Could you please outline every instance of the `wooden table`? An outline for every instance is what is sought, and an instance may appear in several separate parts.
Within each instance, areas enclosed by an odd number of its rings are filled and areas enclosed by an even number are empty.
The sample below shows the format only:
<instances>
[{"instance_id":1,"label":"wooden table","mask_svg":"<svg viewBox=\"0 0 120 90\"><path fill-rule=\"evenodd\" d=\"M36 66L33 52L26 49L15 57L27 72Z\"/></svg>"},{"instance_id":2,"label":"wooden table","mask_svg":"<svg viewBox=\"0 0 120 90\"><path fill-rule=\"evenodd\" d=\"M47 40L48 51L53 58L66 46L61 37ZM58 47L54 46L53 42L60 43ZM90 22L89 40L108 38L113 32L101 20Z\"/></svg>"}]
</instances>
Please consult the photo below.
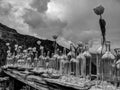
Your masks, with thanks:
<instances>
[{"instance_id":1,"label":"wooden table","mask_svg":"<svg viewBox=\"0 0 120 90\"><path fill-rule=\"evenodd\" d=\"M67 86L63 84L58 84L54 82L53 84L52 81L49 81L48 83L49 78L48 80L46 79L42 80L44 79L38 80L36 81L40 81L38 82L40 83L34 82L36 79L34 81L29 81L29 80L25 78L20 76L21 75L14 74L12 70L12 72L10 71L4 70L5 73L9 76L27 85L37 90L89 90L87 89L80 89L76 87L68 86ZM40 78L42 77L37 77ZM33 90L32 88L31 90Z\"/></svg>"},{"instance_id":2,"label":"wooden table","mask_svg":"<svg viewBox=\"0 0 120 90\"><path fill-rule=\"evenodd\" d=\"M47 85L42 85L42 82L40 85L40 82L38 86L35 82L29 81L19 76L12 73L8 71L4 71L7 75L25 84L30 86L35 89L40 90L49 90Z\"/></svg>"}]
</instances>

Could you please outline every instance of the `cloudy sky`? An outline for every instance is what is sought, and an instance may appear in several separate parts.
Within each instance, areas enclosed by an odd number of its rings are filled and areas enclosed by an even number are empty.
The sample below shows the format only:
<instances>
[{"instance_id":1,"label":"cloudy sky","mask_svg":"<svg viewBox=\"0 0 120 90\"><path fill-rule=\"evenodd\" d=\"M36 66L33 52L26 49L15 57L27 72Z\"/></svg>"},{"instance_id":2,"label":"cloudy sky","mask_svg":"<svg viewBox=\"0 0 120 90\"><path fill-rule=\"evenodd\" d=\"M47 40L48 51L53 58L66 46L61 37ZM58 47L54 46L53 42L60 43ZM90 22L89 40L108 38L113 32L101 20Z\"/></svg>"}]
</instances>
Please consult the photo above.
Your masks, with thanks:
<instances>
[{"instance_id":1,"label":"cloudy sky","mask_svg":"<svg viewBox=\"0 0 120 90\"><path fill-rule=\"evenodd\" d=\"M83 41L88 42L88 41L92 42L96 44L101 37L100 36L100 32L98 20L99 18L98 16L94 14L93 9L97 6L101 4L105 7L105 12L102 17L106 20L107 24L106 28L107 30L107 39L111 41L112 43L112 47L119 47L120 45L120 0L0 0L0 22L4 24L17 30L19 33L32 35L38 37L43 38L52 39L52 35L56 34L60 37L58 40L59 43L64 44L63 42L70 41L74 42Z\"/></svg>"}]
</instances>

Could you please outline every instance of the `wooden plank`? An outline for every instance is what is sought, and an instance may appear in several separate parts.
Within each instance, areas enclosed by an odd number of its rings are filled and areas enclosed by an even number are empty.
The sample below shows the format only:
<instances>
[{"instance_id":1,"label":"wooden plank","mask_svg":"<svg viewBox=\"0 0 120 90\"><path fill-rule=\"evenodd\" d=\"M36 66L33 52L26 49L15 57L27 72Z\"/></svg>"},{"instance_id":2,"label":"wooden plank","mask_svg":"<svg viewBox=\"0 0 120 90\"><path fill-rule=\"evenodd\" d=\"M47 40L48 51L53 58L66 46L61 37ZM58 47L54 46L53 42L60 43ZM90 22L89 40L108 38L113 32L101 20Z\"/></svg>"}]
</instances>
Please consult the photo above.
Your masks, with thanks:
<instances>
[{"instance_id":1,"label":"wooden plank","mask_svg":"<svg viewBox=\"0 0 120 90\"><path fill-rule=\"evenodd\" d=\"M85 87L83 88L79 86L70 84L68 83L59 82L59 81L51 79L45 79L47 82L55 84L61 85L65 87L69 87L73 88L77 90L89 90L90 87Z\"/></svg>"},{"instance_id":2,"label":"wooden plank","mask_svg":"<svg viewBox=\"0 0 120 90\"><path fill-rule=\"evenodd\" d=\"M19 75L14 74L8 71L4 71L6 74L24 83L38 90L63 90L63 88L65 87L66 89L64 89L65 90L69 88L73 88L75 90L86 90L90 89L86 87L87 88L80 88L79 86L75 86L73 85L60 82L54 81L54 79L47 79L47 78L43 80L47 81L46 86L45 83L46 82L42 81L37 82L39 83L31 81L25 79ZM48 85L50 84L53 84L50 86ZM49 81L49 84L48 83Z\"/></svg>"},{"instance_id":3,"label":"wooden plank","mask_svg":"<svg viewBox=\"0 0 120 90\"><path fill-rule=\"evenodd\" d=\"M27 80L26 80L19 76L11 73L8 71L4 71L6 74L22 82L23 83L24 83L38 90L48 90L48 88L43 87L41 84L41 87L39 83L39 86L34 83L35 82L31 82Z\"/></svg>"}]
</instances>

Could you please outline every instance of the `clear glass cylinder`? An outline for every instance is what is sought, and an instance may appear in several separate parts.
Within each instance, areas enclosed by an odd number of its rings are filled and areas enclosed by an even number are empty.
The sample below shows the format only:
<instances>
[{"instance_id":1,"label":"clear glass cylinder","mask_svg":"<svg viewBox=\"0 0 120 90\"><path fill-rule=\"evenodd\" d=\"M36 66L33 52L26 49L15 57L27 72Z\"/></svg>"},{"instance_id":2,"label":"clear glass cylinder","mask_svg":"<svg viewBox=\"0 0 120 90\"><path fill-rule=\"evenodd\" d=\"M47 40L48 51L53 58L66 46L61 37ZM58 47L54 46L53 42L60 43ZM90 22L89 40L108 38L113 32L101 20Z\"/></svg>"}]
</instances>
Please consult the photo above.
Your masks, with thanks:
<instances>
[{"instance_id":1,"label":"clear glass cylinder","mask_svg":"<svg viewBox=\"0 0 120 90\"><path fill-rule=\"evenodd\" d=\"M60 50L59 53L57 60L57 70L60 71L60 63L62 59L62 52Z\"/></svg>"},{"instance_id":2,"label":"clear glass cylinder","mask_svg":"<svg viewBox=\"0 0 120 90\"><path fill-rule=\"evenodd\" d=\"M92 57L89 51L89 48L87 43L85 46L85 51L83 53L84 57L85 55L86 61L86 75L90 77L91 77L91 72L92 66L91 68L92 61ZM85 62L84 61L84 63L85 63Z\"/></svg>"},{"instance_id":3,"label":"clear glass cylinder","mask_svg":"<svg viewBox=\"0 0 120 90\"><path fill-rule=\"evenodd\" d=\"M60 74L63 75L64 71L65 61L62 55L60 62Z\"/></svg>"},{"instance_id":4,"label":"clear glass cylinder","mask_svg":"<svg viewBox=\"0 0 120 90\"><path fill-rule=\"evenodd\" d=\"M67 69L68 69L67 65L68 63L67 62L66 49L65 47L64 49L62 57L61 55L60 68L60 73L64 75L67 74Z\"/></svg>"},{"instance_id":5,"label":"clear glass cylinder","mask_svg":"<svg viewBox=\"0 0 120 90\"><path fill-rule=\"evenodd\" d=\"M78 60L74 57L72 57L70 61L70 66L71 74L75 76L76 76L80 75L77 73L79 72L78 69L79 64Z\"/></svg>"},{"instance_id":6,"label":"clear glass cylinder","mask_svg":"<svg viewBox=\"0 0 120 90\"><path fill-rule=\"evenodd\" d=\"M54 54L52 52L51 57L49 63L49 68L52 68L50 69L55 70L55 60L54 62L55 58L54 60Z\"/></svg>"},{"instance_id":7,"label":"clear glass cylinder","mask_svg":"<svg viewBox=\"0 0 120 90\"><path fill-rule=\"evenodd\" d=\"M66 48L64 53L66 54L63 55L64 61L65 59L64 68L64 74L67 75L69 70L69 62L66 52Z\"/></svg>"},{"instance_id":8,"label":"clear glass cylinder","mask_svg":"<svg viewBox=\"0 0 120 90\"><path fill-rule=\"evenodd\" d=\"M43 68L46 69L46 61L47 57L46 59L46 53L45 52L43 53L42 64Z\"/></svg>"},{"instance_id":9,"label":"clear glass cylinder","mask_svg":"<svg viewBox=\"0 0 120 90\"><path fill-rule=\"evenodd\" d=\"M11 55L10 60L9 58L10 62L10 65L13 66L14 64L14 55Z\"/></svg>"},{"instance_id":10,"label":"clear glass cylinder","mask_svg":"<svg viewBox=\"0 0 120 90\"><path fill-rule=\"evenodd\" d=\"M68 59L68 75L72 74L71 73L71 60L74 56L75 58L75 50L73 44L70 44L70 51L67 55Z\"/></svg>"},{"instance_id":11,"label":"clear glass cylinder","mask_svg":"<svg viewBox=\"0 0 120 90\"><path fill-rule=\"evenodd\" d=\"M79 63L78 69L79 73L78 71L79 75L80 76L81 76L85 77L86 75L86 59L82 52L82 46L79 52L79 56L78 54L77 59Z\"/></svg>"},{"instance_id":12,"label":"clear glass cylinder","mask_svg":"<svg viewBox=\"0 0 120 90\"><path fill-rule=\"evenodd\" d=\"M55 50L55 52L53 56L54 62L54 69L57 70L58 70L58 62L57 64L58 60L58 56L59 58L58 51L60 50Z\"/></svg>"},{"instance_id":13,"label":"clear glass cylinder","mask_svg":"<svg viewBox=\"0 0 120 90\"><path fill-rule=\"evenodd\" d=\"M69 67L68 74L71 74L76 76L80 75L77 73L79 72L78 69L79 63L77 59L76 58L75 48L73 44L71 44L70 47L70 52L68 53L68 57L70 61L69 62Z\"/></svg>"},{"instance_id":14,"label":"clear glass cylinder","mask_svg":"<svg viewBox=\"0 0 120 90\"><path fill-rule=\"evenodd\" d=\"M10 51L7 51L8 55L7 53L6 65L8 65L9 67L11 59L11 55Z\"/></svg>"},{"instance_id":15,"label":"clear glass cylinder","mask_svg":"<svg viewBox=\"0 0 120 90\"><path fill-rule=\"evenodd\" d=\"M40 49L41 51L41 55L39 57L39 68L43 68L44 66L44 54L43 56L44 52L44 49L41 45Z\"/></svg>"},{"instance_id":16,"label":"clear glass cylinder","mask_svg":"<svg viewBox=\"0 0 120 90\"><path fill-rule=\"evenodd\" d=\"M29 68L31 65L31 55L29 54L27 58L27 61L26 66Z\"/></svg>"},{"instance_id":17,"label":"clear glass cylinder","mask_svg":"<svg viewBox=\"0 0 120 90\"><path fill-rule=\"evenodd\" d=\"M116 63L116 75L117 81L119 81L120 83L120 59L118 59Z\"/></svg>"},{"instance_id":18,"label":"clear glass cylinder","mask_svg":"<svg viewBox=\"0 0 120 90\"><path fill-rule=\"evenodd\" d=\"M56 60L58 56L57 54L54 54L52 58L53 62L53 64L52 65L54 70L58 69L57 68L56 64Z\"/></svg>"},{"instance_id":19,"label":"clear glass cylinder","mask_svg":"<svg viewBox=\"0 0 120 90\"><path fill-rule=\"evenodd\" d=\"M34 67L37 68L38 68L38 62L37 51L35 54L34 63Z\"/></svg>"},{"instance_id":20,"label":"clear glass cylinder","mask_svg":"<svg viewBox=\"0 0 120 90\"><path fill-rule=\"evenodd\" d=\"M24 50L23 56L24 62L24 67L26 67L27 61L27 53L28 55L27 50ZM16 59L16 57L14 58ZM17 61L18 60L16 60L16 61Z\"/></svg>"},{"instance_id":21,"label":"clear glass cylinder","mask_svg":"<svg viewBox=\"0 0 120 90\"><path fill-rule=\"evenodd\" d=\"M48 69L50 66L49 67L50 63L49 65L50 59L50 52L48 50L45 63L46 68Z\"/></svg>"},{"instance_id":22,"label":"clear glass cylinder","mask_svg":"<svg viewBox=\"0 0 120 90\"><path fill-rule=\"evenodd\" d=\"M106 44L106 51L104 55L103 54L101 62L102 72L102 80L109 81L113 81L113 76L114 78L113 71L114 73L113 69L114 71L113 66L115 58L115 57L111 52L110 45L110 41L106 41L105 46Z\"/></svg>"},{"instance_id":23,"label":"clear glass cylinder","mask_svg":"<svg viewBox=\"0 0 120 90\"><path fill-rule=\"evenodd\" d=\"M21 54L21 66L24 67L25 65L25 59L22 57L24 56L22 52Z\"/></svg>"},{"instance_id":24,"label":"clear glass cylinder","mask_svg":"<svg viewBox=\"0 0 120 90\"><path fill-rule=\"evenodd\" d=\"M114 49L116 53L116 63L115 61L116 69L116 78L119 83L120 79L120 48L116 48Z\"/></svg>"},{"instance_id":25,"label":"clear glass cylinder","mask_svg":"<svg viewBox=\"0 0 120 90\"><path fill-rule=\"evenodd\" d=\"M19 65L18 62L20 58L20 53L18 51L15 57L15 62L17 67ZM27 62L27 59L26 60Z\"/></svg>"},{"instance_id":26,"label":"clear glass cylinder","mask_svg":"<svg viewBox=\"0 0 120 90\"><path fill-rule=\"evenodd\" d=\"M102 70L100 66L102 65L100 65L101 63L100 62L103 54L105 54L106 50L104 43L102 46L101 44L101 46L97 48L96 53L96 62L97 74L97 79L99 79L100 78L101 80L101 71L102 73L101 69Z\"/></svg>"},{"instance_id":27,"label":"clear glass cylinder","mask_svg":"<svg viewBox=\"0 0 120 90\"><path fill-rule=\"evenodd\" d=\"M13 61L12 59L13 67L15 64L15 53L13 53L12 57Z\"/></svg>"},{"instance_id":28,"label":"clear glass cylinder","mask_svg":"<svg viewBox=\"0 0 120 90\"><path fill-rule=\"evenodd\" d=\"M69 61L67 57L67 55L64 60L65 60L64 70L64 74L67 75L69 74Z\"/></svg>"}]
</instances>

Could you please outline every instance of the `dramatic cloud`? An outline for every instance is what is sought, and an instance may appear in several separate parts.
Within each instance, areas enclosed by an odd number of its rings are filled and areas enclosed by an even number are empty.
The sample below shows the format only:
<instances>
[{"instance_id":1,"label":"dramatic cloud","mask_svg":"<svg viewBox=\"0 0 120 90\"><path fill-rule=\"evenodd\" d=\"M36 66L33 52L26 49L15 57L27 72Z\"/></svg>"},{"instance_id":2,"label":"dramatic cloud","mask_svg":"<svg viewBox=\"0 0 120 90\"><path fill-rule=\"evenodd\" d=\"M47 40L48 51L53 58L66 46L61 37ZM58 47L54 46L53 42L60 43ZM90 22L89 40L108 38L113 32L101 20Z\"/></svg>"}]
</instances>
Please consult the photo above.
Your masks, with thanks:
<instances>
[{"instance_id":1,"label":"dramatic cloud","mask_svg":"<svg viewBox=\"0 0 120 90\"><path fill-rule=\"evenodd\" d=\"M48 9L47 5L49 4L47 3L51 1L49 0L33 0L31 4L32 7L36 9L37 9L38 12L44 12Z\"/></svg>"},{"instance_id":2,"label":"dramatic cloud","mask_svg":"<svg viewBox=\"0 0 120 90\"><path fill-rule=\"evenodd\" d=\"M18 32L25 34L28 34L39 37L44 37L50 39L52 39L52 35L56 34L60 35L58 42L62 44L68 40L69 41L75 42L75 43L81 40L81 41L88 42L90 41L94 43L95 42L101 38L101 34L99 24L99 17L93 12L93 8L101 4L105 7L105 13L103 14L103 18L105 19L107 24L106 26L107 36L107 40L110 40L112 43L112 47L119 47L120 43L120 17L120 5L119 0L0 0L0 22L1 22L9 26L18 30Z\"/></svg>"},{"instance_id":3,"label":"dramatic cloud","mask_svg":"<svg viewBox=\"0 0 120 90\"><path fill-rule=\"evenodd\" d=\"M0 2L0 15L4 16L5 15L9 15L10 11L11 11L12 7L9 3L5 3L1 1Z\"/></svg>"},{"instance_id":4,"label":"dramatic cloud","mask_svg":"<svg viewBox=\"0 0 120 90\"><path fill-rule=\"evenodd\" d=\"M43 15L40 13L32 10L28 10L27 12L23 17L25 21L25 23L26 23L31 27L34 29L37 28L37 29L41 27L46 27L46 24L43 18Z\"/></svg>"}]
</instances>

